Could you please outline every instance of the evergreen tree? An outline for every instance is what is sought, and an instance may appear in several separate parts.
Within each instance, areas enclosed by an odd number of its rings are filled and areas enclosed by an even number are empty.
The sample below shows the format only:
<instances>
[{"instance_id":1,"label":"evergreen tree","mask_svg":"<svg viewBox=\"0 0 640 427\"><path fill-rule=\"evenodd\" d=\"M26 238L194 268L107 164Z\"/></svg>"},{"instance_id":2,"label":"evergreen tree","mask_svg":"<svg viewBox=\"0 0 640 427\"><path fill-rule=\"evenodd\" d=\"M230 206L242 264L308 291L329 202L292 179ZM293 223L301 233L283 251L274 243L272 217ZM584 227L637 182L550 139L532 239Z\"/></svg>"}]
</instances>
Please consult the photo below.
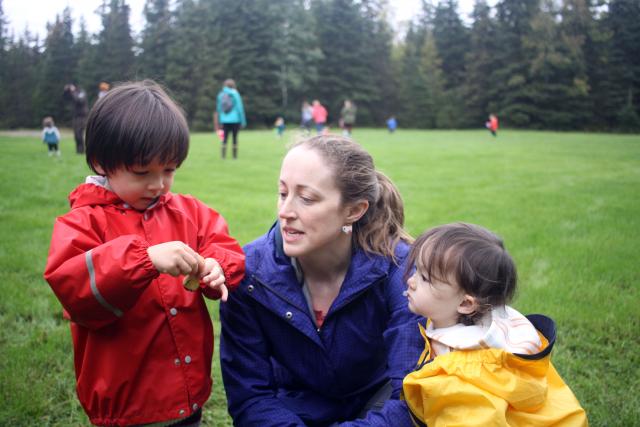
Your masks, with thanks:
<instances>
[{"instance_id":1,"label":"evergreen tree","mask_svg":"<svg viewBox=\"0 0 640 427\"><path fill-rule=\"evenodd\" d=\"M636 0L612 0L609 6L609 13L606 20L607 27L612 34L609 52L609 71L610 87L609 96L612 101L612 108L615 112L615 126L622 130L640 130L640 24L640 3Z\"/></svg>"},{"instance_id":2,"label":"evergreen tree","mask_svg":"<svg viewBox=\"0 0 640 427\"><path fill-rule=\"evenodd\" d=\"M81 18L80 23L80 28L74 44L75 57L77 58L77 64L75 72L76 79L80 86L86 90L90 106L96 100L97 96L96 88L100 81L100 73L97 67L97 57L98 52L97 45L92 42L92 36L87 32L85 20Z\"/></svg>"},{"instance_id":3,"label":"evergreen tree","mask_svg":"<svg viewBox=\"0 0 640 427\"><path fill-rule=\"evenodd\" d=\"M133 78L132 69L132 64L134 63L133 44L129 21L130 7L122 0L105 0L100 8L100 12L103 27L98 37L96 64L96 68L99 72L98 79L110 82L127 80Z\"/></svg>"},{"instance_id":4,"label":"evergreen tree","mask_svg":"<svg viewBox=\"0 0 640 427\"><path fill-rule=\"evenodd\" d=\"M421 127L433 128L440 127L450 127L456 123L456 118L451 116L453 109L447 108L450 103L450 99L445 94L444 86L445 82L442 70L442 62L439 56L435 36L430 32L428 32L421 51L420 71L425 91L421 94L424 98L423 105L424 106L423 117L420 123ZM456 89L452 88L449 92Z\"/></svg>"},{"instance_id":5,"label":"evergreen tree","mask_svg":"<svg viewBox=\"0 0 640 427\"><path fill-rule=\"evenodd\" d=\"M33 88L38 86L41 47L37 36L33 36L27 29L16 41L9 41L2 68L6 84L3 89L7 101L7 110L0 115L0 125L4 128L16 128L21 127L40 128L41 120L36 110Z\"/></svg>"},{"instance_id":6,"label":"evergreen tree","mask_svg":"<svg viewBox=\"0 0 640 427\"><path fill-rule=\"evenodd\" d=\"M198 71L200 64L198 64L203 47L203 35L215 27L210 21L211 17L206 14L206 9L198 2L191 0L183 0L178 3L175 12L175 36L168 47L168 60L166 76L166 84L185 111L188 120L191 124L197 111L199 91L203 83L203 78Z\"/></svg>"},{"instance_id":7,"label":"evergreen tree","mask_svg":"<svg viewBox=\"0 0 640 427\"><path fill-rule=\"evenodd\" d=\"M398 121L404 127L412 128L419 127L427 127L429 124L429 120L425 120L425 117L434 116L435 112L431 109L426 97L424 95L428 90L427 85L424 79L424 74L420 72L422 61L423 46L425 41L426 33L422 28L415 28L415 24L410 24L404 43L401 64L401 73L400 88L401 104L398 114Z\"/></svg>"},{"instance_id":8,"label":"evergreen tree","mask_svg":"<svg viewBox=\"0 0 640 427\"><path fill-rule=\"evenodd\" d=\"M442 62L442 69L445 81L445 85L446 89L456 88L461 86L464 80L466 67L465 60L465 55L469 50L470 46L469 31L463 24L457 12L458 4L456 0L441 0L435 11L435 17L433 25L433 34L439 56Z\"/></svg>"},{"instance_id":9,"label":"evergreen tree","mask_svg":"<svg viewBox=\"0 0 640 427\"><path fill-rule=\"evenodd\" d=\"M351 0L327 0L316 2L312 8L317 24L317 31L320 48L323 54L323 59L320 64L318 85L315 92L320 100L328 109L331 121L337 121L344 99L353 99L357 103L365 105L375 99L371 92L376 90L365 52L370 53L364 46L369 40L365 40L366 34L358 4Z\"/></svg>"},{"instance_id":10,"label":"evergreen tree","mask_svg":"<svg viewBox=\"0 0 640 427\"><path fill-rule=\"evenodd\" d=\"M539 11L539 0L502 0L496 5L497 13L497 33L496 42L499 47L495 56L495 66L490 79L495 83L491 86L490 93L491 99L495 100L495 113L500 116L503 123L519 127L526 127L530 125L531 119L529 110L532 104L529 87L529 74L531 51L524 46L523 39L532 32L531 22Z\"/></svg>"},{"instance_id":11,"label":"evergreen tree","mask_svg":"<svg viewBox=\"0 0 640 427\"><path fill-rule=\"evenodd\" d=\"M491 95L493 86L500 83L492 80L492 72L495 66L495 58L498 47L495 42L496 34L495 24L490 16L490 9L485 0L477 0L472 13L473 24L470 35L470 48L465 57L467 65L464 88L465 109L463 125L473 127L481 126L493 109Z\"/></svg>"},{"instance_id":12,"label":"evergreen tree","mask_svg":"<svg viewBox=\"0 0 640 427\"><path fill-rule=\"evenodd\" d=\"M65 8L62 17L56 16L55 21L47 26L48 33L44 45L44 51L39 72L37 88L35 94L35 101L38 115L42 117L52 115L57 122L66 124L70 123L71 115L70 109L62 96L64 85L74 82L74 74L76 63L73 47L74 42L72 30L72 21L69 8Z\"/></svg>"},{"instance_id":13,"label":"evergreen tree","mask_svg":"<svg viewBox=\"0 0 640 427\"><path fill-rule=\"evenodd\" d=\"M302 101L308 98L308 88L316 86L318 79L318 66L323 57L314 31L315 25L312 16L305 7L305 0L290 0L289 5L284 11L283 20L280 27L276 30L279 34L276 38L275 50L281 59L278 77L280 91L279 98L279 113L288 121L298 121L300 117L300 106Z\"/></svg>"},{"instance_id":14,"label":"evergreen tree","mask_svg":"<svg viewBox=\"0 0 640 427\"><path fill-rule=\"evenodd\" d=\"M139 70L138 71L138 77L151 78L160 81L164 81L166 76L166 70L168 62L168 54L170 42L173 37L171 23L171 12L169 8L169 0L147 0L145 4L143 13L145 17L146 23L142 33L142 39L140 45L141 51L138 57Z\"/></svg>"},{"instance_id":15,"label":"evergreen tree","mask_svg":"<svg viewBox=\"0 0 640 427\"><path fill-rule=\"evenodd\" d=\"M6 97L6 87L9 83L6 73L7 59L7 54L6 50L8 46L8 41L6 33L6 28L7 24L2 4L3 0L0 0L0 111L4 112L2 116L6 115L8 108L8 100ZM0 116L0 127L2 124L3 120Z\"/></svg>"}]
</instances>

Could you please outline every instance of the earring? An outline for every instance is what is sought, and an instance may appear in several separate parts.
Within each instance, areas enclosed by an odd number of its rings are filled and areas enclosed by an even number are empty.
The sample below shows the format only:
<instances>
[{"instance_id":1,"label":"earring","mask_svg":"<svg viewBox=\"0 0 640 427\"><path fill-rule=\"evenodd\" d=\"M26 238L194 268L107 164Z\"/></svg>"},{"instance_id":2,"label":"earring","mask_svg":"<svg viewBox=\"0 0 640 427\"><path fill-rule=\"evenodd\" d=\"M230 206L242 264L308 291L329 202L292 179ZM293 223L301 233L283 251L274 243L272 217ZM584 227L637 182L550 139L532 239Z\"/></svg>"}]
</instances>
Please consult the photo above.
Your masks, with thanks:
<instances>
[{"instance_id":1,"label":"earring","mask_svg":"<svg viewBox=\"0 0 640 427\"><path fill-rule=\"evenodd\" d=\"M343 225L341 229L343 233L347 234L351 234L353 230L353 226L349 224L350 225Z\"/></svg>"}]
</instances>

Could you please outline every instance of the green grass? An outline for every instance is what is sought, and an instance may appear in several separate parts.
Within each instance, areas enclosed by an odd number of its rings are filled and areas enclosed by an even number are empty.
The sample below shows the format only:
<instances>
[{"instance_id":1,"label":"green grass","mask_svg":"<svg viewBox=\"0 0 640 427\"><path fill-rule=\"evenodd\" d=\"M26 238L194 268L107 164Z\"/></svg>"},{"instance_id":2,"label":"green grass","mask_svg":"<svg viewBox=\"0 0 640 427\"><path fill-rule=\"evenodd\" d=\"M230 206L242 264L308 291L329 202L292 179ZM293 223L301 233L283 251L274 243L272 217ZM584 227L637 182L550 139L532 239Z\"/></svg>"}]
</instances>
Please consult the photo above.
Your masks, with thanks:
<instances>
[{"instance_id":1,"label":"green grass","mask_svg":"<svg viewBox=\"0 0 640 427\"><path fill-rule=\"evenodd\" d=\"M543 312L556 320L559 332L552 360L586 409L592 426L636 426L640 417L640 288L640 135L629 135L504 131L495 139L483 131L401 131L393 136L379 130L357 130L354 137L372 153L379 168L395 181L404 197L407 227L414 236L430 226L455 221L479 223L501 235L519 267L520 287L514 306L525 313ZM62 140L63 158L48 158L37 137L0 135L0 229L2 241L0 248L0 424L15 426L73 426L89 424L75 397L71 344L68 325L62 318L60 305L42 278L54 218L68 210L66 196L89 173L82 157L74 155L69 135ZM266 231L276 216L278 166L285 151L285 140L277 140L271 131L245 131L240 134L240 160L220 160L218 142L213 134L193 134L190 156L178 172L173 191L193 194L219 211L227 218L231 232L243 245ZM204 410L204 426L230 426L218 365L215 360L214 394ZM217 305L211 304L212 316L217 319ZM219 325L216 321L216 358Z\"/></svg>"}]
</instances>

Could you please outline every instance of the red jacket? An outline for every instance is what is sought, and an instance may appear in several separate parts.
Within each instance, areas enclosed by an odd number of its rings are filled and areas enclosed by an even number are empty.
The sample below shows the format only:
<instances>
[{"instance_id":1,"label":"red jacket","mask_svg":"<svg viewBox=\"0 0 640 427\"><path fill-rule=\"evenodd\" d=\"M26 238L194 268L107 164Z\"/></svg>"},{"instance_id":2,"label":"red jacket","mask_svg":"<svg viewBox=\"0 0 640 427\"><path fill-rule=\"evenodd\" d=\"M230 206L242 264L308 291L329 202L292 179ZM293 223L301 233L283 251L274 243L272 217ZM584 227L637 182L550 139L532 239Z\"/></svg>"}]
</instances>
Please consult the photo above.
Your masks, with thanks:
<instances>
[{"instance_id":1,"label":"red jacket","mask_svg":"<svg viewBox=\"0 0 640 427\"><path fill-rule=\"evenodd\" d=\"M222 265L230 291L237 286L244 274L244 255L238 243L228 235L228 229L223 217L193 197L168 193L160 198L157 204L143 213L129 208L112 192L95 184L82 184L70 194L71 211L55 221L45 276L71 321L78 397L93 424L110 426L148 423L187 417L202 406L209 397L212 382L210 374L213 348L213 328L203 296L219 298L220 294L206 287L194 292L184 290L181 278L157 273L147 253L148 246L175 240L183 241L204 257L214 258Z\"/></svg>"}]
</instances>

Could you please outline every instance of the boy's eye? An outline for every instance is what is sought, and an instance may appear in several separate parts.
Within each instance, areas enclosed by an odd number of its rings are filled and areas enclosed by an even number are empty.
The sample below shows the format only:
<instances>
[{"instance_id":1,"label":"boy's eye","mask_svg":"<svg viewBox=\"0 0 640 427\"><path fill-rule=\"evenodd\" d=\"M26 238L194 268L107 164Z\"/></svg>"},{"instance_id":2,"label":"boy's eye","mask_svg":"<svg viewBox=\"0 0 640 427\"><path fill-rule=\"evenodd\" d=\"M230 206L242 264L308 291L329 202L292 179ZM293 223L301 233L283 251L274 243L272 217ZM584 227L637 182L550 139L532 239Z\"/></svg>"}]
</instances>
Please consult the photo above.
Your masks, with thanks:
<instances>
[{"instance_id":1,"label":"boy's eye","mask_svg":"<svg viewBox=\"0 0 640 427\"><path fill-rule=\"evenodd\" d=\"M149 172L145 171L132 171L133 173L134 174L138 176L143 176L147 174Z\"/></svg>"}]
</instances>

